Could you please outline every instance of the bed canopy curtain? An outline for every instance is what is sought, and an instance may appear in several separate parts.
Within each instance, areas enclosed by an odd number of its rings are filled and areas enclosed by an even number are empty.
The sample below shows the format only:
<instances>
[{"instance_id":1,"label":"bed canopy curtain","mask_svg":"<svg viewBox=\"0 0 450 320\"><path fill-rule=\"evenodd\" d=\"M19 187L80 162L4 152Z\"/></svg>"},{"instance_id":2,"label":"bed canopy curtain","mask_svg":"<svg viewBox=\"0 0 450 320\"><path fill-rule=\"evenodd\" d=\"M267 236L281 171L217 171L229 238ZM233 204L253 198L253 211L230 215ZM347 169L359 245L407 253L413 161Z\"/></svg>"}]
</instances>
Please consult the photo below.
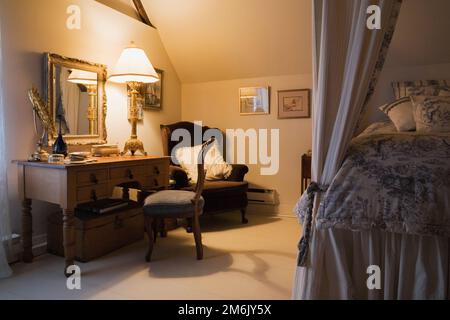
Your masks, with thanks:
<instances>
[{"instance_id":1,"label":"bed canopy curtain","mask_svg":"<svg viewBox=\"0 0 450 320\"><path fill-rule=\"evenodd\" d=\"M7 186L5 146L5 116L3 101L3 80L2 67L3 63L2 56L2 50L1 27L0 29L0 278L8 277L11 274L11 270L8 265L6 253L6 246L10 243L9 239L11 234L9 226L9 209L7 191Z\"/></svg>"},{"instance_id":2,"label":"bed canopy curtain","mask_svg":"<svg viewBox=\"0 0 450 320\"><path fill-rule=\"evenodd\" d=\"M382 68L393 35L402 0L342 0L338 1L326 0L313 0L313 110L312 183L297 204L296 213L306 212L305 216L298 216L303 224L303 233L299 246L299 257L293 292L293 298L328 298L314 293L316 286L326 271L321 268L318 256L324 252L320 250L321 240L314 224L314 218L321 196L336 174L344 158L345 153L356 130L363 110L373 92L379 73ZM367 10L369 6L376 4L381 10L381 30L370 30L366 24L368 17ZM304 210L298 210L302 206Z\"/></svg>"}]
</instances>

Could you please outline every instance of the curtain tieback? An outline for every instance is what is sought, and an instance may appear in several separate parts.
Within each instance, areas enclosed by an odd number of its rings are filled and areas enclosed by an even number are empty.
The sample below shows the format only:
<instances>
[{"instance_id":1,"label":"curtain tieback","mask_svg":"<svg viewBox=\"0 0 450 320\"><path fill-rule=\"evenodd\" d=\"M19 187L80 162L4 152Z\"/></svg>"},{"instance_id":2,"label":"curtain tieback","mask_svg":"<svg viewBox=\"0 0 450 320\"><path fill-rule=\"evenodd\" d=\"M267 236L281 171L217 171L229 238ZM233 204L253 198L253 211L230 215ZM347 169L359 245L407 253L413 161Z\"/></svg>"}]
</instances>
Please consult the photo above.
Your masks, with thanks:
<instances>
[{"instance_id":1,"label":"curtain tieback","mask_svg":"<svg viewBox=\"0 0 450 320\"><path fill-rule=\"evenodd\" d=\"M313 208L315 196L318 193L326 192L329 186L322 186L315 182L311 182L306 191L307 195L307 205L304 222L302 236L298 245L299 252L297 265L302 267L306 266L306 263L309 250L309 242L311 234L313 213Z\"/></svg>"}]
</instances>

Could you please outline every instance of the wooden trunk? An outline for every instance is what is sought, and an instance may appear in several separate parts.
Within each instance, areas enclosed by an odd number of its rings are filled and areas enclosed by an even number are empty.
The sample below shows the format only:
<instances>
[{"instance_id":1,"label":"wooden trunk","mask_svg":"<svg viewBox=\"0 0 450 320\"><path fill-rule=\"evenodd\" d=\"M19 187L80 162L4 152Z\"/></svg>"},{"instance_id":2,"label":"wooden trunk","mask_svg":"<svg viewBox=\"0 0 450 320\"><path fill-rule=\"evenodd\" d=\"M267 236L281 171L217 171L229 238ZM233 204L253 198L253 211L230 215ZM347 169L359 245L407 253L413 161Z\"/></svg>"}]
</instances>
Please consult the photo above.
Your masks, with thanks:
<instances>
[{"instance_id":1,"label":"wooden trunk","mask_svg":"<svg viewBox=\"0 0 450 320\"><path fill-rule=\"evenodd\" d=\"M142 207L134 207L115 212L101 215L88 214L81 212L77 213L75 221L76 243L76 260L86 262L107 254L122 247L143 239L144 235L144 220ZM63 228L62 215L60 212L51 215L48 220L47 245L47 252L61 256L64 256L63 239Z\"/></svg>"}]
</instances>

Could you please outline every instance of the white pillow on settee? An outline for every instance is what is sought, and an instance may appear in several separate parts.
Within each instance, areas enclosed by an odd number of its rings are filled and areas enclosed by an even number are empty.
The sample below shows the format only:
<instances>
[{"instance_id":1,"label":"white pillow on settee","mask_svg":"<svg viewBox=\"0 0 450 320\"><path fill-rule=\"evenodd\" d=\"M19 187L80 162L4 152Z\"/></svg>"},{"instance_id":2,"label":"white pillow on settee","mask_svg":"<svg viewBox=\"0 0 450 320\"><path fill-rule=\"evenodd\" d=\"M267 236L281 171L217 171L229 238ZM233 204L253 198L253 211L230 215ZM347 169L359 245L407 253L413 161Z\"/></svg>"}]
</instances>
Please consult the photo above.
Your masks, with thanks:
<instances>
[{"instance_id":1,"label":"white pillow on settee","mask_svg":"<svg viewBox=\"0 0 450 320\"><path fill-rule=\"evenodd\" d=\"M224 161L223 157L219 149L217 141L211 146L205 156L205 160L206 180L220 180L227 179L231 174L232 166ZM195 183L198 177L197 164L198 156L202 146L198 145L193 147L184 147L178 148L175 152L175 158L181 166L186 172L191 182Z\"/></svg>"}]
</instances>

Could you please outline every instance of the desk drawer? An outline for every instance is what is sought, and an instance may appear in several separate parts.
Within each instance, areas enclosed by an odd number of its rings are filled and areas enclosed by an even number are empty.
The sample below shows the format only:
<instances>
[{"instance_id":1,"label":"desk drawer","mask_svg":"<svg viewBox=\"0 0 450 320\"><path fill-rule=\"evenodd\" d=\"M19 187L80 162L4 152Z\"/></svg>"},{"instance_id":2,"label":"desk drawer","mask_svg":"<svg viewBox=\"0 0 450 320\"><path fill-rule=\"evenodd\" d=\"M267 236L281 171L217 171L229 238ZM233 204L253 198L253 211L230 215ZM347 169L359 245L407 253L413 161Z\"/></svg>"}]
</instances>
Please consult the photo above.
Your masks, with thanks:
<instances>
[{"instance_id":1,"label":"desk drawer","mask_svg":"<svg viewBox=\"0 0 450 320\"><path fill-rule=\"evenodd\" d=\"M134 180L139 177L143 175L147 167L143 166L128 166L126 167L120 167L112 168L110 171L110 176L111 180L122 179Z\"/></svg>"},{"instance_id":2,"label":"desk drawer","mask_svg":"<svg viewBox=\"0 0 450 320\"><path fill-rule=\"evenodd\" d=\"M140 180L143 189L151 189L155 188L156 189L160 188L167 187L169 183L169 178L167 174L161 174L157 176L156 175L152 176L147 176Z\"/></svg>"},{"instance_id":3,"label":"desk drawer","mask_svg":"<svg viewBox=\"0 0 450 320\"><path fill-rule=\"evenodd\" d=\"M105 184L100 184L93 186L78 187L77 190L77 202L80 203L92 201L99 199L106 198L109 196L108 188L108 184L104 183Z\"/></svg>"},{"instance_id":4,"label":"desk drawer","mask_svg":"<svg viewBox=\"0 0 450 320\"><path fill-rule=\"evenodd\" d=\"M144 171L145 175L150 176L156 175L155 176L168 174L169 167L167 162L163 162L157 161L159 162L154 161L156 162L149 163L149 165L145 167Z\"/></svg>"},{"instance_id":5,"label":"desk drawer","mask_svg":"<svg viewBox=\"0 0 450 320\"><path fill-rule=\"evenodd\" d=\"M76 174L77 185L94 185L107 181L108 177L108 173L106 169L99 169L101 170L81 171Z\"/></svg>"}]
</instances>

